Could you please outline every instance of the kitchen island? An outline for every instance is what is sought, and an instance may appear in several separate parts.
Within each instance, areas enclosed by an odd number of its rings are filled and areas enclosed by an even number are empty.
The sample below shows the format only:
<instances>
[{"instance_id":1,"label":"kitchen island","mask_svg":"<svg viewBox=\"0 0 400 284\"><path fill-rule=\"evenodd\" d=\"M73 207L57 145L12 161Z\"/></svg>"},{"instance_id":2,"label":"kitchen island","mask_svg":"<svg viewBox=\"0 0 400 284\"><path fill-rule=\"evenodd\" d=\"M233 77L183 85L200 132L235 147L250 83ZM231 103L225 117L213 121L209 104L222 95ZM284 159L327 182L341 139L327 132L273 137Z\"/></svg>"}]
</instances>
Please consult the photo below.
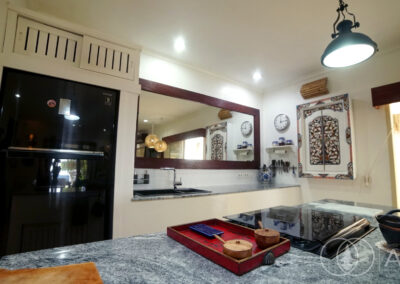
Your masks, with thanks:
<instances>
[{"instance_id":1,"label":"kitchen island","mask_svg":"<svg viewBox=\"0 0 400 284\"><path fill-rule=\"evenodd\" d=\"M210 188L200 187L193 187L198 189L215 190L219 190L220 193L199 195L182 197L167 196L151 197L146 197L139 199L132 199L132 191L128 190L124 191L124 195L120 194L114 203L119 205L114 207L114 214L120 216L120 218L114 218L114 227L113 234L114 238L148 234L152 233L165 231L166 227L178 224L183 224L195 221L217 218L237 213L268 207L277 206L281 204L294 205L302 203L302 194L299 186L294 186L290 185L286 187L273 185L264 187L257 184L248 184L246 185L229 185Z\"/></svg>"},{"instance_id":2,"label":"kitchen island","mask_svg":"<svg viewBox=\"0 0 400 284\"><path fill-rule=\"evenodd\" d=\"M356 253L348 253L352 250L347 250L338 258L321 260L319 256L293 248L286 254L276 259L275 265L263 266L241 276L238 276L206 259L170 238L164 233L159 233L104 241L5 256L0 261L0 268L10 269L44 267L86 262L95 262L104 283L268 283L313 283L317 282L330 283L400 283L400 263L396 262L396 257L377 248L375 244L383 240L379 228L355 245ZM352 266L355 262L358 266Z\"/></svg>"}]
</instances>

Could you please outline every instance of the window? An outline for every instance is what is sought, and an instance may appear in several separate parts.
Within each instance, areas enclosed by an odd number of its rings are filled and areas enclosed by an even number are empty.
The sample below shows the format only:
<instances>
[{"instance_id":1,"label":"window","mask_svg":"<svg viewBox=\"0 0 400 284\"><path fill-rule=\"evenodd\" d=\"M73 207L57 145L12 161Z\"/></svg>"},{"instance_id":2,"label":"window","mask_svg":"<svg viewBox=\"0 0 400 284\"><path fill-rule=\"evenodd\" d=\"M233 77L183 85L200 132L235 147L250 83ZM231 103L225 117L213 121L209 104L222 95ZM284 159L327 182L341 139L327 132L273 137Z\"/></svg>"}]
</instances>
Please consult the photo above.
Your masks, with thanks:
<instances>
[{"instance_id":1,"label":"window","mask_svg":"<svg viewBox=\"0 0 400 284\"><path fill-rule=\"evenodd\" d=\"M393 160L394 168L394 181L395 185L393 194L394 204L397 208L400 204L400 103L393 103L389 105L390 113L390 121L391 125L390 126L392 133L392 141L391 139L392 145Z\"/></svg>"},{"instance_id":2,"label":"window","mask_svg":"<svg viewBox=\"0 0 400 284\"><path fill-rule=\"evenodd\" d=\"M184 159L193 160L203 160L204 156L204 137L194 137L196 138L192 138L184 140Z\"/></svg>"}]
</instances>

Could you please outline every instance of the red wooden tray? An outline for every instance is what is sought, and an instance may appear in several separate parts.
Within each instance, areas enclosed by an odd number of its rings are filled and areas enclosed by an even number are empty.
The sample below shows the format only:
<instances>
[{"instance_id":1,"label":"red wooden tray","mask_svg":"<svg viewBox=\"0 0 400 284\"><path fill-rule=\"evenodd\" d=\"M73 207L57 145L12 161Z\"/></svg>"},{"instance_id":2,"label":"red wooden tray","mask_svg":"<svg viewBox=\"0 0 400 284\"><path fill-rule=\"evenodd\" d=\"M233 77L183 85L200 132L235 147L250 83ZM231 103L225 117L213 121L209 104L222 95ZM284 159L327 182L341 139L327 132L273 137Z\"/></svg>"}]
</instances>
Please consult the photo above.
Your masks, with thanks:
<instances>
[{"instance_id":1,"label":"red wooden tray","mask_svg":"<svg viewBox=\"0 0 400 284\"><path fill-rule=\"evenodd\" d=\"M290 242L288 239L281 237L279 243L275 245L263 250L258 247L255 241L254 234L254 230L238 225L233 224L216 219L208 220L170 227L167 228L167 235L177 241L206 258L218 264L236 274L241 275L250 271L262 265L264 258L271 251L275 258L289 251L290 249ZM224 254L222 242L214 238L210 239L195 232L189 229L189 227L199 223L207 225L224 232L222 236L223 240L238 239L243 239L253 243L253 249L252 256L244 259L238 260Z\"/></svg>"}]
</instances>

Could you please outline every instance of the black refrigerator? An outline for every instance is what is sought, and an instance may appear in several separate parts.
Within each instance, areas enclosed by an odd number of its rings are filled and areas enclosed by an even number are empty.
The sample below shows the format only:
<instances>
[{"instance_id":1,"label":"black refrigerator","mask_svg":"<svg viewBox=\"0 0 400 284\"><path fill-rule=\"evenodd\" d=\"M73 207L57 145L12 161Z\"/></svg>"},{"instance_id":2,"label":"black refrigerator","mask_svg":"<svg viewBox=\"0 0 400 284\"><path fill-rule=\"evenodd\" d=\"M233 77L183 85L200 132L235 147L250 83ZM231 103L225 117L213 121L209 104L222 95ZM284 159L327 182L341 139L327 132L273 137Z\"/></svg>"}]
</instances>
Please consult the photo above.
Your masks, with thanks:
<instances>
[{"instance_id":1,"label":"black refrigerator","mask_svg":"<svg viewBox=\"0 0 400 284\"><path fill-rule=\"evenodd\" d=\"M119 95L118 91L101 87L5 68L2 75L0 98L0 256L15 253L108 239L112 237L113 195L116 141Z\"/></svg>"}]
</instances>

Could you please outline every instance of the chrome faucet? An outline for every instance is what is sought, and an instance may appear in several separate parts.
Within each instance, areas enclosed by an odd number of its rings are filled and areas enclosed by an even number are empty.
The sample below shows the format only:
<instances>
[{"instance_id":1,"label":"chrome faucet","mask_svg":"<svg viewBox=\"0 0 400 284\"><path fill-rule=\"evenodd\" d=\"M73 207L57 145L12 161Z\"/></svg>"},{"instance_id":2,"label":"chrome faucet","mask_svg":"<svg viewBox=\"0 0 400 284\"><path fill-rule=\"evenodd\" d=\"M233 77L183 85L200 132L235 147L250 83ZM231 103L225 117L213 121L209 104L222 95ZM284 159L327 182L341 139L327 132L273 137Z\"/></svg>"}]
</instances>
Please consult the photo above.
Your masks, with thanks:
<instances>
[{"instance_id":1,"label":"chrome faucet","mask_svg":"<svg viewBox=\"0 0 400 284\"><path fill-rule=\"evenodd\" d=\"M179 182L176 182L176 169L171 167L163 167L161 168L159 169L162 170L172 170L174 173L173 182L173 186L174 190L177 190L177 186L181 186L182 184L181 178Z\"/></svg>"}]
</instances>

